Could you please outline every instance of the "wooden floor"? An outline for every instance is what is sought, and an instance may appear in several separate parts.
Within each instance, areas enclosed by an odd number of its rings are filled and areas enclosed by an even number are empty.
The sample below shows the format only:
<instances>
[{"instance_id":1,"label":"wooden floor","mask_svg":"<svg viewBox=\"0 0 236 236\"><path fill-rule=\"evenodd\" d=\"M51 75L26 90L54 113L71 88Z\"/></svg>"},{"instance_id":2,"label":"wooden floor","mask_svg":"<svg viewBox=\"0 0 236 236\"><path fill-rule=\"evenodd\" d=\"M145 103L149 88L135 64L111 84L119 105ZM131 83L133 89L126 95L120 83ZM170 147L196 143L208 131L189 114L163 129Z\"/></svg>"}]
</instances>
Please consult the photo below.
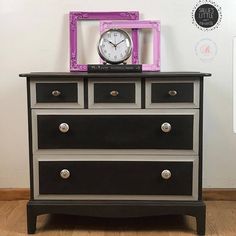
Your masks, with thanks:
<instances>
[{"instance_id":1,"label":"wooden floor","mask_svg":"<svg viewBox=\"0 0 236 236\"><path fill-rule=\"evenodd\" d=\"M61 215L47 216L49 215L38 216L36 236L53 236L57 235L62 236L141 236L154 236L158 235L163 236L182 236L195 235L195 218L190 217L176 216L155 217L132 219L107 219L84 217ZM207 214L206 235L232 236L236 236L236 201L207 201ZM27 201L0 201L0 236L18 236L27 235L26 230L26 205Z\"/></svg>"}]
</instances>

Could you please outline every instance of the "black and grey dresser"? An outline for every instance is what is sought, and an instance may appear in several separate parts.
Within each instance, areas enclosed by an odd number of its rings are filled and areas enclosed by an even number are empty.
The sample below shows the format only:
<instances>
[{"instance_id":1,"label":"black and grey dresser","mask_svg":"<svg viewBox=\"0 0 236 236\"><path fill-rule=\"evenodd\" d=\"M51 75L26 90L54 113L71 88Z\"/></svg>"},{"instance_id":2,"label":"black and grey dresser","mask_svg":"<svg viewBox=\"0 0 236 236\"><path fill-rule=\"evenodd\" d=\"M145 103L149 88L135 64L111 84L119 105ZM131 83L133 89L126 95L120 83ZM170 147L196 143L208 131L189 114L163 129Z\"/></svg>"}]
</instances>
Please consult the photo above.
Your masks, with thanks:
<instances>
[{"instance_id":1,"label":"black and grey dresser","mask_svg":"<svg viewBox=\"0 0 236 236\"><path fill-rule=\"evenodd\" d=\"M196 217L198 235L205 235L205 206L202 200L202 142L203 98L203 78L211 74L195 73L172 73L144 72L142 73L37 73L21 74L20 77L27 77L29 140L30 175L31 197L27 207L28 233L34 233L36 229L36 220L38 215L51 213L56 214L76 214L84 216L107 217L139 217L161 215L188 215Z\"/></svg>"}]
</instances>

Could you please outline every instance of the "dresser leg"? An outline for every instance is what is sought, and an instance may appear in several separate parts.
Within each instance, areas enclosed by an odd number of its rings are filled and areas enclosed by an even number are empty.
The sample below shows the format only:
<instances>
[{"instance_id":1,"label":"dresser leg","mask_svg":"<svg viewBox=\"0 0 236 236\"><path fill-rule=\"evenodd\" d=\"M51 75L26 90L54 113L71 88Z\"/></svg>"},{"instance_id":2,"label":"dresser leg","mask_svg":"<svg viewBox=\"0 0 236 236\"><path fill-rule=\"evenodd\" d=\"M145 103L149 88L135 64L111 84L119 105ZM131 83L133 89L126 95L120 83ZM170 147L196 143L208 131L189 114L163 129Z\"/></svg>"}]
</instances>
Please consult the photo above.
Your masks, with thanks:
<instances>
[{"instance_id":1,"label":"dresser leg","mask_svg":"<svg viewBox=\"0 0 236 236\"><path fill-rule=\"evenodd\" d=\"M197 232L198 235L205 235L205 220L206 210L204 206L204 209L201 210L201 213L196 216Z\"/></svg>"},{"instance_id":2,"label":"dresser leg","mask_svg":"<svg viewBox=\"0 0 236 236\"><path fill-rule=\"evenodd\" d=\"M27 226L28 234L34 234L36 230L36 226L37 216L34 212L32 206L31 207L28 203L27 208Z\"/></svg>"}]
</instances>

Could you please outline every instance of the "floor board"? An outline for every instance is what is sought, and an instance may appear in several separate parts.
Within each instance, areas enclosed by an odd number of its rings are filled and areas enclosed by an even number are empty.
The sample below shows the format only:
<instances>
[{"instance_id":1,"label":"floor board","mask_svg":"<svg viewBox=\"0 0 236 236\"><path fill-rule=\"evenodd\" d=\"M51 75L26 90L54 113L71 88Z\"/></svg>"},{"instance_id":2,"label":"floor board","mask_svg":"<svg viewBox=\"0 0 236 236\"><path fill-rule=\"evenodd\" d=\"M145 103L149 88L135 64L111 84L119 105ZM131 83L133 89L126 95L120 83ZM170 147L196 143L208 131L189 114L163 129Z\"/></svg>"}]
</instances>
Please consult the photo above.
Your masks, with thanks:
<instances>
[{"instance_id":1,"label":"floor board","mask_svg":"<svg viewBox=\"0 0 236 236\"><path fill-rule=\"evenodd\" d=\"M63 236L135 236L154 236L158 235L163 236L186 236L195 235L195 218L187 216L163 216L132 219L106 219L74 216L62 215L43 215L38 217L36 236L56 236L54 235ZM207 209L207 214L206 235L229 236L236 236L236 201L206 201ZM26 230L26 205L27 201L21 200L23 201L0 201L0 236L20 236L27 235Z\"/></svg>"}]
</instances>

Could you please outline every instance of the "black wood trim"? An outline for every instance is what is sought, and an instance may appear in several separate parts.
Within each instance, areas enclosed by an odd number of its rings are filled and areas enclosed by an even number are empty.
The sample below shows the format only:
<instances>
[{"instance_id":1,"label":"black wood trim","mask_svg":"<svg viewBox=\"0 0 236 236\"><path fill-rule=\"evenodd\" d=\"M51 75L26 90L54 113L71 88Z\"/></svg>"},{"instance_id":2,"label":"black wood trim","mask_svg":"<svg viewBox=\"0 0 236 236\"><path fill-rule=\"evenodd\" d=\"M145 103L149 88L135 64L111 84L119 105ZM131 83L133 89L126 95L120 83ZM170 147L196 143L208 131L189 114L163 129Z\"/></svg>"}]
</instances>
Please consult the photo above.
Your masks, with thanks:
<instances>
[{"instance_id":1,"label":"black wood trim","mask_svg":"<svg viewBox=\"0 0 236 236\"><path fill-rule=\"evenodd\" d=\"M83 81L84 85L84 108L87 109L88 109L88 80L84 79Z\"/></svg>"},{"instance_id":2,"label":"black wood trim","mask_svg":"<svg viewBox=\"0 0 236 236\"><path fill-rule=\"evenodd\" d=\"M30 84L30 80L28 77L26 81L27 89L27 102L28 120L28 134L29 152L29 160L30 178L30 199L33 200L34 198L34 192L33 175L33 158L32 141L32 122L31 105L31 97Z\"/></svg>"},{"instance_id":3,"label":"black wood trim","mask_svg":"<svg viewBox=\"0 0 236 236\"><path fill-rule=\"evenodd\" d=\"M199 200L202 200L202 182L203 164L203 100L204 84L203 77L201 77L200 80L200 94L199 98L200 98L199 104L200 102L199 120L199 159L198 176L198 195Z\"/></svg>"},{"instance_id":4,"label":"black wood trim","mask_svg":"<svg viewBox=\"0 0 236 236\"><path fill-rule=\"evenodd\" d=\"M141 109L145 109L146 94L145 87L146 80L145 79L141 79Z\"/></svg>"},{"instance_id":5,"label":"black wood trim","mask_svg":"<svg viewBox=\"0 0 236 236\"><path fill-rule=\"evenodd\" d=\"M43 201L38 200L34 201L29 201L28 206L36 207L35 212L39 215L48 213L80 215L84 216L107 217L139 217L161 215L166 215L183 214L190 215L194 216L196 212L201 208L205 208L205 203L201 201L136 201L132 200L128 201L120 201L108 200L104 201L100 200L92 200L94 201L86 200L75 201L71 200L61 200L53 201L45 200Z\"/></svg>"},{"instance_id":6,"label":"black wood trim","mask_svg":"<svg viewBox=\"0 0 236 236\"><path fill-rule=\"evenodd\" d=\"M69 201L29 201L27 205L27 213L28 233L34 233L36 229L36 220L38 215L47 214L64 214L85 216L100 217L118 218L141 217L149 216L168 215L188 215L196 217L197 228L197 232L200 236L205 234L205 220L206 208L204 202L200 201L73 201Z\"/></svg>"},{"instance_id":7,"label":"black wood trim","mask_svg":"<svg viewBox=\"0 0 236 236\"><path fill-rule=\"evenodd\" d=\"M23 77L27 77L37 79L44 79L48 80L48 78L54 78L59 79L72 78L76 79L81 78L91 78L95 79L108 78L114 78L112 79L119 78L150 78L163 79L163 77L167 78L166 77L179 80L181 77L181 80L185 79L194 79L198 80L200 76L211 76L211 74L210 73L188 72L153 72L131 73L97 73L77 72L41 72L36 73L31 73L21 74L18 76Z\"/></svg>"}]
</instances>

